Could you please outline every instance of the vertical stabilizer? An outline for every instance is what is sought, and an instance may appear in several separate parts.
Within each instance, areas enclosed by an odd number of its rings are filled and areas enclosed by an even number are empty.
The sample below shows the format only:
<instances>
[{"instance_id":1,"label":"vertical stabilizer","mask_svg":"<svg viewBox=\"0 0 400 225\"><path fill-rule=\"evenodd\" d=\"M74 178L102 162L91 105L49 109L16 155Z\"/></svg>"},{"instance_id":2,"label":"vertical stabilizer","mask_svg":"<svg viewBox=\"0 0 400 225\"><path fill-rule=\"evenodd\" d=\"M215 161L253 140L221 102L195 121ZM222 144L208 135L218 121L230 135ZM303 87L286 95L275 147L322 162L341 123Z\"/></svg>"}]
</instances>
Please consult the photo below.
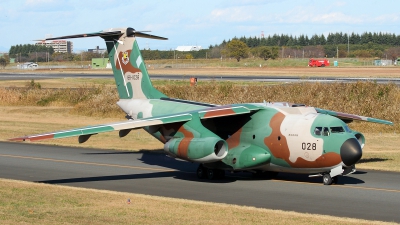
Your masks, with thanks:
<instances>
[{"instance_id":1,"label":"vertical stabilizer","mask_svg":"<svg viewBox=\"0 0 400 225\"><path fill-rule=\"evenodd\" d=\"M115 29L121 31L120 35L105 36L101 37L106 41L110 62L111 63L120 99L158 99L166 96L153 87L147 71L147 69L138 46L135 35L135 31L131 28L125 29ZM153 37L157 36L150 36Z\"/></svg>"}]
</instances>

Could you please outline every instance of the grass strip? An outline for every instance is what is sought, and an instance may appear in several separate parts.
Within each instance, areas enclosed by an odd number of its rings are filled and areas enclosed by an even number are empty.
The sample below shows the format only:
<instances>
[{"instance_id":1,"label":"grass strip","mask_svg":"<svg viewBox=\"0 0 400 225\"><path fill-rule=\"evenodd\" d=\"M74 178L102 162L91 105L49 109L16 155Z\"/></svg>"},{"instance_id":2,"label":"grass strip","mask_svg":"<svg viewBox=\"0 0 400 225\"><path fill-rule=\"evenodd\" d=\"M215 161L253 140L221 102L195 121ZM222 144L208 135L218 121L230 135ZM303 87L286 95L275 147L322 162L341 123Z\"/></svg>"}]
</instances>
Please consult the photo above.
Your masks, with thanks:
<instances>
[{"instance_id":1,"label":"grass strip","mask_svg":"<svg viewBox=\"0 0 400 225\"><path fill-rule=\"evenodd\" d=\"M100 224L339 224L391 224L385 222L346 218L304 213L300 213L224 204L160 197L129 193L89 189L19 181L0 179L0 218L1 224Z\"/></svg>"}]
</instances>

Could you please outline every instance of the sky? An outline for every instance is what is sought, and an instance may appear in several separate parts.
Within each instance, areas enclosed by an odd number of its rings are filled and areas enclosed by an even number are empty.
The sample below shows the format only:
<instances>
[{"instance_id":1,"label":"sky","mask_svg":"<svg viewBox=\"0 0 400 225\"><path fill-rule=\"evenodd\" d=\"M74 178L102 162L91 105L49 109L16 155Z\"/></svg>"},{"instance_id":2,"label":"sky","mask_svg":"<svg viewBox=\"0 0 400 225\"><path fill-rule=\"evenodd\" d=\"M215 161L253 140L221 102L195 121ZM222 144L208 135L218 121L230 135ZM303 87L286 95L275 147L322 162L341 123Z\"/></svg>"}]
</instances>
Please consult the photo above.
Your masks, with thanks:
<instances>
[{"instance_id":1,"label":"sky","mask_svg":"<svg viewBox=\"0 0 400 225\"><path fill-rule=\"evenodd\" d=\"M117 27L131 27L138 31L152 31L151 34L169 38L167 41L138 38L139 47L162 50L170 50L182 45L197 45L207 48L211 45L219 44L224 40L245 36L260 37L262 31L265 37L275 34L286 34L296 36L303 34L309 36L339 32L348 33L379 32L400 34L400 3L392 0L353 0L349 1L339 0L322 1L308 0L206 0L199 1L185 0L158 1L154 0L43 0L0 0L0 52L7 52L12 45L23 44L35 44L33 40L42 39L49 35L53 37L94 32ZM72 39L75 53L95 47L105 48L105 44L101 38L93 37L92 38Z\"/></svg>"}]
</instances>

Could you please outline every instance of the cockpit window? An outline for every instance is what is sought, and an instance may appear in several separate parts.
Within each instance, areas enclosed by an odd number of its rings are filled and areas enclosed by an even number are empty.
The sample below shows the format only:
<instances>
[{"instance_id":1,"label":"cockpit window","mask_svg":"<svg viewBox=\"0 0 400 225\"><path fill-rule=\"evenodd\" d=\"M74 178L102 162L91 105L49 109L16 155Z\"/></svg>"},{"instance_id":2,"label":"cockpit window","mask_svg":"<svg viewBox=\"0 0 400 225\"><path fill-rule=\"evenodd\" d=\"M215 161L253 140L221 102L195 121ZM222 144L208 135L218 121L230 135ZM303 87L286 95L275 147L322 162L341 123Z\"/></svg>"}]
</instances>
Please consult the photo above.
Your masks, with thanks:
<instances>
[{"instance_id":1,"label":"cockpit window","mask_svg":"<svg viewBox=\"0 0 400 225\"><path fill-rule=\"evenodd\" d=\"M314 134L320 136L321 135L322 127L316 127L314 131Z\"/></svg>"},{"instance_id":2,"label":"cockpit window","mask_svg":"<svg viewBox=\"0 0 400 225\"><path fill-rule=\"evenodd\" d=\"M330 134L329 129L326 127L324 127L323 130L323 136L329 136Z\"/></svg>"},{"instance_id":3,"label":"cockpit window","mask_svg":"<svg viewBox=\"0 0 400 225\"><path fill-rule=\"evenodd\" d=\"M340 126L341 127L330 127L331 134L332 133L344 133L345 132L344 128Z\"/></svg>"}]
</instances>

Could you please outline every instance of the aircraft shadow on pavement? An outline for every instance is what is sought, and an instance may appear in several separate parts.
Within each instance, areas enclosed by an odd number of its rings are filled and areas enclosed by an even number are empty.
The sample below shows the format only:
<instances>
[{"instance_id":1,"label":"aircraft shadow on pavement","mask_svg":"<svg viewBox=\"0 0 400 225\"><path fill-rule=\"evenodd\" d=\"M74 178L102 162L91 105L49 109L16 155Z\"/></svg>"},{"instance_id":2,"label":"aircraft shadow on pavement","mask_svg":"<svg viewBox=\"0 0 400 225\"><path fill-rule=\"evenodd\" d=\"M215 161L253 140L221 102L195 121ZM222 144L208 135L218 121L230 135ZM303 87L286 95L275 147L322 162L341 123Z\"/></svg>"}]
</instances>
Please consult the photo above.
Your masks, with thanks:
<instances>
[{"instance_id":1,"label":"aircraft shadow on pavement","mask_svg":"<svg viewBox=\"0 0 400 225\"><path fill-rule=\"evenodd\" d=\"M169 177L173 176L177 173L179 173L180 172L171 171L168 171L164 172L147 173L139 174L118 175L102 176L86 177L70 178L62 179L48 180L36 181L40 183L55 184L78 183L85 182L106 181L126 180L139 179L156 178Z\"/></svg>"},{"instance_id":2,"label":"aircraft shadow on pavement","mask_svg":"<svg viewBox=\"0 0 400 225\"><path fill-rule=\"evenodd\" d=\"M283 173L279 173L277 177L273 178L273 180L285 181L289 181L303 183L321 183L322 185L322 177L310 177L306 174L301 174ZM363 180L350 176L339 176L338 179L337 185L356 184L366 183Z\"/></svg>"},{"instance_id":3,"label":"aircraft shadow on pavement","mask_svg":"<svg viewBox=\"0 0 400 225\"><path fill-rule=\"evenodd\" d=\"M88 155L112 155L135 154L164 154L166 153L162 150L164 149L150 150L142 149L138 151L105 151L93 152L83 153L81 154Z\"/></svg>"},{"instance_id":4,"label":"aircraft shadow on pavement","mask_svg":"<svg viewBox=\"0 0 400 225\"><path fill-rule=\"evenodd\" d=\"M57 180L39 181L45 183L66 183L83 182L100 181L113 180L136 179L156 178L167 177L172 177L176 179L185 180L194 182L215 183L227 183L234 182L238 180L254 181L267 180L270 178L254 178L251 173L247 172L232 173L226 172L226 178L219 180L215 180L201 179L197 178L196 171L199 164L186 161L170 157L162 150L141 150L136 152L130 151L118 151L106 152L84 153L82 154L93 155L118 155L122 154L133 155L139 155L142 157L136 158L145 164L169 169L178 170L176 171L171 171L140 174L125 175L107 176L81 178L63 179ZM322 177L308 177L308 175L304 174L279 173L277 177L272 179L275 180L311 183L322 183ZM340 176L337 185L350 184L357 184L364 183L364 181L350 176ZM362 171L357 171L356 174L362 174L367 173Z\"/></svg>"},{"instance_id":5,"label":"aircraft shadow on pavement","mask_svg":"<svg viewBox=\"0 0 400 225\"><path fill-rule=\"evenodd\" d=\"M364 171L360 171L356 170L358 171L354 172L354 174L366 174L369 172Z\"/></svg>"},{"instance_id":6,"label":"aircraft shadow on pavement","mask_svg":"<svg viewBox=\"0 0 400 225\"><path fill-rule=\"evenodd\" d=\"M366 159L361 159L357 162L360 163L364 163L377 162L381 162L390 160L392 159L380 158L364 158Z\"/></svg>"}]
</instances>

